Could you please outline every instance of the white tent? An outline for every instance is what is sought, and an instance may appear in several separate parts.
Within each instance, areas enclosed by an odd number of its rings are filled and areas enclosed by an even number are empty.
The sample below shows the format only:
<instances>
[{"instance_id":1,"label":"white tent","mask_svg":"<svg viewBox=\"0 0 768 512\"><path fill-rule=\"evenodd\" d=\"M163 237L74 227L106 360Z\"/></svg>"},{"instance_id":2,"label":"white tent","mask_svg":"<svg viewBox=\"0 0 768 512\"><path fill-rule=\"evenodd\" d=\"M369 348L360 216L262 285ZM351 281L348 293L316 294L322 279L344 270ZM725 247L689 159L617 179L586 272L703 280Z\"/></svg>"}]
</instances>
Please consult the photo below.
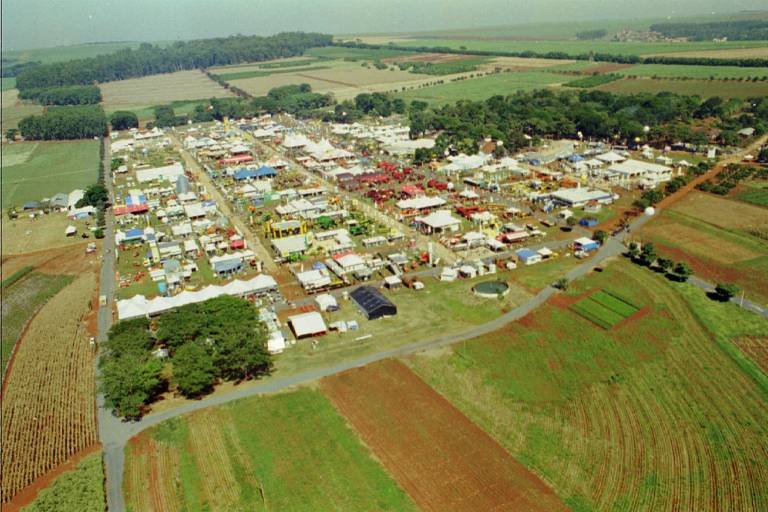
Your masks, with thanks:
<instances>
[{"instance_id":1,"label":"white tent","mask_svg":"<svg viewBox=\"0 0 768 512\"><path fill-rule=\"evenodd\" d=\"M325 323L321 314L317 312L310 312L289 317L288 321L297 339L313 336L322 335L327 333L327 328Z\"/></svg>"}]
</instances>

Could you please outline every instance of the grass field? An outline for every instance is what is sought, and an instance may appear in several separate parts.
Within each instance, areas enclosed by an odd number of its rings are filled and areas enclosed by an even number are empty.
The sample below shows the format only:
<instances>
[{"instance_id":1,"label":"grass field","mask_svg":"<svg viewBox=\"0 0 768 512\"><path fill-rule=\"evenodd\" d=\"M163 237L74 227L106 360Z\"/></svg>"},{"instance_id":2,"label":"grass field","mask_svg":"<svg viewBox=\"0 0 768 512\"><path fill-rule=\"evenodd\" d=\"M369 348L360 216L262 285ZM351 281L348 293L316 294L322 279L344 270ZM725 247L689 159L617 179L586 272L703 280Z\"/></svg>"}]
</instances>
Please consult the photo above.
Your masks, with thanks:
<instances>
[{"instance_id":1,"label":"grass field","mask_svg":"<svg viewBox=\"0 0 768 512\"><path fill-rule=\"evenodd\" d=\"M643 55L676 52L687 52L711 50L754 48L768 48L768 41L753 41L718 43L708 42L660 43L646 42L614 42L601 40L591 41L567 40L514 40L479 38L475 39L456 39L424 38L419 39L403 38L388 38L394 41L396 45L407 47L438 47L458 49L462 46L469 50L518 52L531 51L542 53L553 52L563 52L571 55L586 54L590 52L623 55ZM380 44L382 38L377 38ZM363 37L364 42L368 39Z\"/></svg>"},{"instance_id":2,"label":"grass field","mask_svg":"<svg viewBox=\"0 0 768 512\"><path fill-rule=\"evenodd\" d=\"M735 78L764 77L768 76L768 68L764 67L760 68L752 68L732 66L698 66L676 65L646 64L636 65L617 71L618 74L629 76L666 78L687 77L706 80L712 77L716 79L725 78Z\"/></svg>"},{"instance_id":3,"label":"grass field","mask_svg":"<svg viewBox=\"0 0 768 512\"><path fill-rule=\"evenodd\" d=\"M8 77L6 78L0 78L0 90L3 91L9 90L15 88L16 84L16 78L14 77Z\"/></svg>"},{"instance_id":4,"label":"grass field","mask_svg":"<svg viewBox=\"0 0 768 512\"><path fill-rule=\"evenodd\" d=\"M340 59L375 60L380 60L389 58L413 55L413 52L407 52L398 50L380 49L365 49L338 47L323 47L319 48L313 48L306 51L304 55L317 58Z\"/></svg>"},{"instance_id":5,"label":"grass field","mask_svg":"<svg viewBox=\"0 0 768 512\"><path fill-rule=\"evenodd\" d=\"M768 225L768 210L751 205L737 202L711 194L696 191L689 194L680 201L674 204L672 210L703 221L718 227L730 230L739 230L743 231L752 228Z\"/></svg>"},{"instance_id":6,"label":"grass field","mask_svg":"<svg viewBox=\"0 0 768 512\"><path fill-rule=\"evenodd\" d=\"M298 511L337 510L415 510L413 503L376 462L324 396L316 390L302 389L284 394L251 398L170 420L131 440L126 450L126 465L123 484L128 510L135 512L174 510L200 511L207 510L285 510Z\"/></svg>"},{"instance_id":7,"label":"grass field","mask_svg":"<svg viewBox=\"0 0 768 512\"><path fill-rule=\"evenodd\" d=\"M495 441L400 362L389 359L326 378L321 381L321 387L386 468L414 500L421 510L431 511L454 510L458 511L523 510L533 512L563 511L568 510L547 485L513 458Z\"/></svg>"},{"instance_id":8,"label":"grass field","mask_svg":"<svg viewBox=\"0 0 768 512\"><path fill-rule=\"evenodd\" d=\"M109 112L116 110L132 110L179 101L200 100L215 97L226 97L234 95L229 91L210 79L203 73L197 70L192 70L105 83L99 85L102 92L105 110Z\"/></svg>"},{"instance_id":9,"label":"grass field","mask_svg":"<svg viewBox=\"0 0 768 512\"><path fill-rule=\"evenodd\" d=\"M106 499L104 487L104 471L100 452L88 456L78 463L75 468L58 476L50 486L42 490L31 504L23 508L23 512L50 512L70 510L81 512L104 512L106 505Z\"/></svg>"},{"instance_id":10,"label":"grass field","mask_svg":"<svg viewBox=\"0 0 768 512\"><path fill-rule=\"evenodd\" d=\"M10 128L16 128L20 120L30 115L42 113L43 107L40 105L22 101L18 99L18 91L15 89L4 89L2 92L2 98L1 121L0 126L3 133ZM2 150L5 151L5 145Z\"/></svg>"},{"instance_id":11,"label":"grass field","mask_svg":"<svg viewBox=\"0 0 768 512\"><path fill-rule=\"evenodd\" d=\"M640 309L618 295L604 290L600 290L571 305L571 309L588 320L605 329L610 329L631 316Z\"/></svg>"},{"instance_id":12,"label":"grass field","mask_svg":"<svg viewBox=\"0 0 768 512\"><path fill-rule=\"evenodd\" d=\"M45 63L87 58L112 53L125 48L138 48L140 42L111 42L107 43L89 43L76 45L62 46L47 48L3 51L3 58L13 58L22 61L39 61Z\"/></svg>"},{"instance_id":13,"label":"grass field","mask_svg":"<svg viewBox=\"0 0 768 512\"><path fill-rule=\"evenodd\" d=\"M759 97L768 94L768 81L752 82L696 80L679 80L640 78L638 79L625 79L612 82L599 87L597 89L617 94L653 93L664 92L669 92L686 95L698 95L704 98L715 96L727 98L740 98Z\"/></svg>"},{"instance_id":14,"label":"grass field","mask_svg":"<svg viewBox=\"0 0 768 512\"><path fill-rule=\"evenodd\" d=\"M37 251L50 250L54 248L82 245L88 241L93 241L92 234L90 240L85 240L79 236L65 237L65 229L70 225L76 226L79 234L89 232L85 221L81 220L76 221L68 219L64 213L55 213L37 217L33 219L23 215L16 219L3 220L2 240L3 248L3 256L18 255ZM85 249L81 248L75 249L78 254Z\"/></svg>"},{"instance_id":15,"label":"grass field","mask_svg":"<svg viewBox=\"0 0 768 512\"><path fill-rule=\"evenodd\" d=\"M4 209L14 205L18 206L27 201L50 197L59 192L68 193L75 189L83 189L96 182L99 153L98 148L99 142L92 140L81 141L16 143L3 146L2 157L2 204Z\"/></svg>"},{"instance_id":16,"label":"grass field","mask_svg":"<svg viewBox=\"0 0 768 512\"><path fill-rule=\"evenodd\" d=\"M72 281L73 277L64 275L49 275L35 272L31 272L11 285L3 287L1 338L0 375L4 376L6 366L12 355L14 347L20 336L24 327L29 320L47 301Z\"/></svg>"},{"instance_id":17,"label":"grass field","mask_svg":"<svg viewBox=\"0 0 768 512\"><path fill-rule=\"evenodd\" d=\"M738 336L766 336L768 326L763 319L732 304L713 302L694 286L671 282L657 274L622 260L572 286L569 297L605 287L616 291L635 304L649 304L650 312L613 331L605 331L567 309L568 298L559 298L505 329L448 351L438 351L409 358L408 363L432 386L508 449L513 456L544 477L573 510L586 511L727 510L761 510L768 507L768 447L764 441L768 432L768 381L730 342Z\"/></svg>"},{"instance_id":18,"label":"grass field","mask_svg":"<svg viewBox=\"0 0 768 512\"><path fill-rule=\"evenodd\" d=\"M217 76L221 79L227 81L261 77L289 73L300 73L328 69L328 66L308 66L304 67L293 67L273 69L256 68L256 69L241 71L226 73L219 73Z\"/></svg>"},{"instance_id":19,"label":"grass field","mask_svg":"<svg viewBox=\"0 0 768 512\"><path fill-rule=\"evenodd\" d=\"M704 50L683 52L670 52L658 54L662 56L679 57L721 58L730 59L768 58L768 47L760 48L723 49Z\"/></svg>"},{"instance_id":20,"label":"grass field","mask_svg":"<svg viewBox=\"0 0 768 512\"><path fill-rule=\"evenodd\" d=\"M406 100L420 100L438 104L450 103L460 99L477 100L483 100L494 95L504 95L511 94L517 91L524 91L548 87L572 80L570 76L540 71L513 71L495 74L478 78L463 80L400 92L396 95Z\"/></svg>"},{"instance_id":21,"label":"grass field","mask_svg":"<svg viewBox=\"0 0 768 512\"><path fill-rule=\"evenodd\" d=\"M755 182L751 183L745 183L742 189L734 196L737 200L756 205L766 207L768 207L768 183L762 182Z\"/></svg>"}]
</instances>

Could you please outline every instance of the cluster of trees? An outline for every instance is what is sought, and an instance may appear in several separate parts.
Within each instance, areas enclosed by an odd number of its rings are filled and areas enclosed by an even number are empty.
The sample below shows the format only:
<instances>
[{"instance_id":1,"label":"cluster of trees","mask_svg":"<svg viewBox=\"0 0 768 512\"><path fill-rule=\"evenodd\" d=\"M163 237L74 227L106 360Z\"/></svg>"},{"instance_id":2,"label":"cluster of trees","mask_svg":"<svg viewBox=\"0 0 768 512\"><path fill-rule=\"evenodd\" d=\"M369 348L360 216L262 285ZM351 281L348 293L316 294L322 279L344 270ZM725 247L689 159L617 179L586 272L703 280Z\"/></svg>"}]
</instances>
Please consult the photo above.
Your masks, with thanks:
<instances>
[{"instance_id":1,"label":"cluster of trees","mask_svg":"<svg viewBox=\"0 0 768 512\"><path fill-rule=\"evenodd\" d=\"M45 64L27 68L17 74L17 86L20 90L69 85L80 85L139 77L176 71L267 60L302 55L308 48L330 45L332 36L314 33L290 32L267 37L238 35L230 37L177 42L165 47L145 43L136 49L124 49L114 53L91 58Z\"/></svg>"},{"instance_id":2,"label":"cluster of trees","mask_svg":"<svg viewBox=\"0 0 768 512\"><path fill-rule=\"evenodd\" d=\"M252 102L253 107L259 112L278 113L287 113L305 116L311 111L321 108L331 106L336 102L331 95L312 92L311 86L307 84L301 84L299 85L290 85L274 88L269 91L266 96L258 97L254 98Z\"/></svg>"},{"instance_id":3,"label":"cluster of trees","mask_svg":"<svg viewBox=\"0 0 768 512\"><path fill-rule=\"evenodd\" d=\"M393 98L386 94L380 93L363 93L356 96L354 100L355 109L367 115L390 117L393 113L402 114L406 113L406 105L405 101L399 98Z\"/></svg>"},{"instance_id":4,"label":"cluster of trees","mask_svg":"<svg viewBox=\"0 0 768 512\"><path fill-rule=\"evenodd\" d=\"M606 29L597 29L593 30L590 30L578 32L575 35L578 40L592 40L601 39L605 37L608 33Z\"/></svg>"},{"instance_id":5,"label":"cluster of trees","mask_svg":"<svg viewBox=\"0 0 768 512\"><path fill-rule=\"evenodd\" d=\"M671 38L686 38L690 40L700 41L726 38L730 40L768 40L768 20L739 20L735 21L725 21L698 23L662 23L650 25L650 30Z\"/></svg>"},{"instance_id":6,"label":"cluster of trees","mask_svg":"<svg viewBox=\"0 0 768 512\"><path fill-rule=\"evenodd\" d=\"M495 96L483 101L462 100L455 103L421 110L410 107L409 112L411 135L414 139L428 131L440 131L433 149L417 153L417 159L423 161L433 156L440 156L447 150L472 154L477 152L477 141L487 137L504 141L503 151L514 152L536 143L537 138L576 138L580 135L586 139L610 140L634 145L636 138L649 143L664 145L682 141L694 144L705 144L709 141L706 132L692 130L690 125L702 103L700 98L693 96L683 96L671 93L620 95L591 90L558 93L548 90L528 91L506 96Z\"/></svg>"},{"instance_id":7,"label":"cluster of trees","mask_svg":"<svg viewBox=\"0 0 768 512\"><path fill-rule=\"evenodd\" d=\"M129 111L115 111L110 117L109 121L113 130L125 130L133 128L138 128L139 122L137 115L133 112Z\"/></svg>"},{"instance_id":8,"label":"cluster of trees","mask_svg":"<svg viewBox=\"0 0 768 512\"><path fill-rule=\"evenodd\" d=\"M676 57L657 56L653 57L641 57L637 55L625 55L596 52L591 52L576 54L554 51L548 52L520 51L482 50L459 48L422 46L415 47L392 44L369 44L358 42L345 41L341 42L333 42L333 46L368 49L384 49L426 53L441 53L482 56L501 56L527 58L586 60L627 64L667 64L752 67L763 67L768 66L768 59L762 58L740 59Z\"/></svg>"},{"instance_id":9,"label":"cluster of trees","mask_svg":"<svg viewBox=\"0 0 768 512\"><path fill-rule=\"evenodd\" d=\"M112 327L100 364L103 390L108 404L125 417L134 418L142 415L148 405L165 389L175 389L185 396L194 397L210 391L219 379L239 381L267 374L271 370L272 360L266 346L266 332L261 322L257 319L254 307L246 300L234 297L224 296L201 303L184 306L162 315L156 321L156 328L152 330L149 321L143 318L119 322ZM158 347L167 350L170 371L164 371L165 362L157 354Z\"/></svg>"},{"instance_id":10,"label":"cluster of trees","mask_svg":"<svg viewBox=\"0 0 768 512\"><path fill-rule=\"evenodd\" d=\"M36 88L20 90L19 94L19 98L27 100L32 100L44 105L89 105L99 103L102 99L101 91L97 85L74 85L73 86Z\"/></svg>"},{"instance_id":11,"label":"cluster of trees","mask_svg":"<svg viewBox=\"0 0 768 512\"><path fill-rule=\"evenodd\" d=\"M405 62L396 64L402 70L409 70L413 73L432 75L444 75L471 72L477 70L477 65L473 62L468 62L456 61L452 62L433 63L429 62Z\"/></svg>"},{"instance_id":12,"label":"cluster of trees","mask_svg":"<svg viewBox=\"0 0 768 512\"><path fill-rule=\"evenodd\" d=\"M738 185L741 181L749 179L762 180L768 179L768 169L759 167L734 164L729 164L726 168L715 177L714 180L709 180L699 184L696 188L703 191L719 195L726 195Z\"/></svg>"},{"instance_id":13,"label":"cluster of trees","mask_svg":"<svg viewBox=\"0 0 768 512\"><path fill-rule=\"evenodd\" d=\"M34 67L41 63L38 61L31 61L21 62L17 59L4 57L0 60L2 61L2 66L0 66L0 77L5 78L15 77L20 72L26 69Z\"/></svg>"},{"instance_id":14,"label":"cluster of trees","mask_svg":"<svg viewBox=\"0 0 768 512\"><path fill-rule=\"evenodd\" d=\"M84 106L51 107L42 114L25 117L19 123L19 129L22 136L29 140L62 140L79 139L104 136L107 131L107 119L101 106L91 105Z\"/></svg>"},{"instance_id":15,"label":"cluster of trees","mask_svg":"<svg viewBox=\"0 0 768 512\"><path fill-rule=\"evenodd\" d=\"M693 273L692 268L685 261L675 262L670 259L659 256L655 248L654 244L650 243L643 244L641 248L638 244L633 242L629 244L627 255L634 262L638 264L663 273L669 279L681 282L685 282Z\"/></svg>"}]
</instances>

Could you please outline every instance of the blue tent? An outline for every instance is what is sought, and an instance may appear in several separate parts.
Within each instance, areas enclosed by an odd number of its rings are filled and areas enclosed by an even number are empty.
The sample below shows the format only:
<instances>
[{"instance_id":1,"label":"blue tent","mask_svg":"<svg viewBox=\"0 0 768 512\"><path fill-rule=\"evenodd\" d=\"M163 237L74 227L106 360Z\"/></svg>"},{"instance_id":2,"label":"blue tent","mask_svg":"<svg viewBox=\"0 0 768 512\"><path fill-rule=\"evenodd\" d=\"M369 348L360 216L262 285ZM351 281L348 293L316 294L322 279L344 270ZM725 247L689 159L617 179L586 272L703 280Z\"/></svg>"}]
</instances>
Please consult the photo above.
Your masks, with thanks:
<instances>
[{"instance_id":1,"label":"blue tent","mask_svg":"<svg viewBox=\"0 0 768 512\"><path fill-rule=\"evenodd\" d=\"M258 176L257 171L250 169L246 168L242 168L237 171L233 174L233 178L237 181L240 181L254 178L254 177Z\"/></svg>"},{"instance_id":2,"label":"blue tent","mask_svg":"<svg viewBox=\"0 0 768 512\"><path fill-rule=\"evenodd\" d=\"M268 166L263 166L257 170L256 173L256 177L262 178L265 177L273 177L277 175L277 171L273 168Z\"/></svg>"},{"instance_id":3,"label":"blue tent","mask_svg":"<svg viewBox=\"0 0 768 512\"><path fill-rule=\"evenodd\" d=\"M138 228L134 228L129 230L125 232L125 236L124 241L132 241L141 240L143 237L143 230Z\"/></svg>"},{"instance_id":4,"label":"blue tent","mask_svg":"<svg viewBox=\"0 0 768 512\"><path fill-rule=\"evenodd\" d=\"M597 219L593 218L581 218L579 222L580 225L586 227L591 227L595 226L599 223Z\"/></svg>"}]
</instances>

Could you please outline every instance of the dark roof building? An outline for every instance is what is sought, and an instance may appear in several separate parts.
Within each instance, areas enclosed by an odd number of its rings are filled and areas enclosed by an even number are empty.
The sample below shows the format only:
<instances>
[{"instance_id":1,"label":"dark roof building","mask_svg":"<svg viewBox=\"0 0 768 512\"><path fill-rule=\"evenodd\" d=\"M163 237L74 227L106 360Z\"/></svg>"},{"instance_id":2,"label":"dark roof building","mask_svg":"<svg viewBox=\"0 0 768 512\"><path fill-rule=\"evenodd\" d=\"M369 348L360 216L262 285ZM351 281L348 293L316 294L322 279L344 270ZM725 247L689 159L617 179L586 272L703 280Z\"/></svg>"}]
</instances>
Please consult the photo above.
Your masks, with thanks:
<instances>
[{"instance_id":1,"label":"dark roof building","mask_svg":"<svg viewBox=\"0 0 768 512\"><path fill-rule=\"evenodd\" d=\"M391 316L397 314L397 307L378 290L370 286L361 286L350 293L350 296L358 306L368 320L372 320L380 318L384 316Z\"/></svg>"}]
</instances>

